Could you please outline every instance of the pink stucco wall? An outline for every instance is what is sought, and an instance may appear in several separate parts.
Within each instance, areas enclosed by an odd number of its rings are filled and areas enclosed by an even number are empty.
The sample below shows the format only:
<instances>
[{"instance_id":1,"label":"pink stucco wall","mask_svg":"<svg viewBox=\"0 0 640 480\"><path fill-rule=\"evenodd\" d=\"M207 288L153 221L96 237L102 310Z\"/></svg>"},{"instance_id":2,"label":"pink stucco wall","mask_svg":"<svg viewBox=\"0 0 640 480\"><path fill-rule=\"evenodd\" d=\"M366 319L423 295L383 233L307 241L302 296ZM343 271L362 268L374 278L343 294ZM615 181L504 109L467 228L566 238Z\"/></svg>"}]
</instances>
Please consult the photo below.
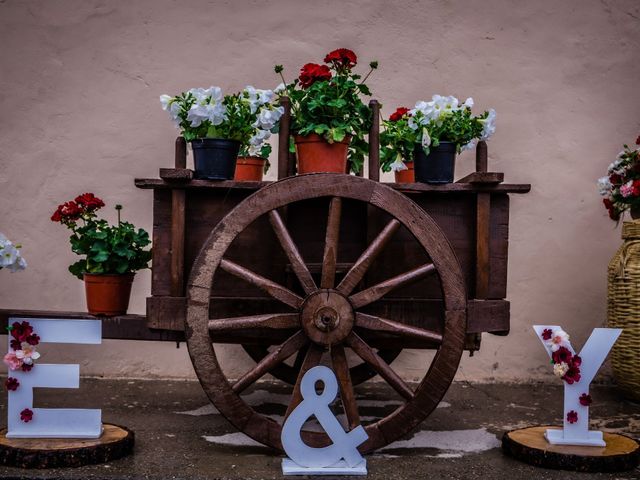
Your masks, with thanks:
<instances>
[{"instance_id":1,"label":"pink stucco wall","mask_svg":"<svg viewBox=\"0 0 640 480\"><path fill-rule=\"evenodd\" d=\"M48 220L58 202L92 190L110 204L123 203L127 220L151 230L151 193L134 188L133 177L154 177L159 167L171 166L175 131L158 104L158 95L211 84L236 91L247 84L270 89L280 82L272 72L273 63L283 63L290 79L304 62L321 60L326 51L343 46L355 50L363 61L378 59L381 66L369 82L385 113L436 93L475 97L478 107L498 110L498 131L490 143L490 169L505 172L508 182L534 184L530 195L512 198L509 298L512 302L512 334L505 338L486 335L481 352L463 362L459 377L467 380L549 378L547 360L529 325L539 322L560 323L573 333L578 346L605 319L606 265L618 245L620 234L602 207L595 184L625 142L632 142L640 132L640 5L634 1L581 0L521 2L504 0L386 2L381 0L327 1L192 1L0 0L0 231L21 242L30 267L23 273L0 272L0 306L8 308L84 310L83 285L66 272L73 259L64 229ZM85 373L110 376L193 376L185 348L176 350L174 345L108 341L101 347L79 348ZM142 314L151 279L146 271L136 278L131 311ZM398 363L409 376L417 376L423 353L407 352ZM459 175L472 169L473 157L467 153L459 159ZM52 354L58 360L75 356L61 349Z\"/></svg>"}]
</instances>

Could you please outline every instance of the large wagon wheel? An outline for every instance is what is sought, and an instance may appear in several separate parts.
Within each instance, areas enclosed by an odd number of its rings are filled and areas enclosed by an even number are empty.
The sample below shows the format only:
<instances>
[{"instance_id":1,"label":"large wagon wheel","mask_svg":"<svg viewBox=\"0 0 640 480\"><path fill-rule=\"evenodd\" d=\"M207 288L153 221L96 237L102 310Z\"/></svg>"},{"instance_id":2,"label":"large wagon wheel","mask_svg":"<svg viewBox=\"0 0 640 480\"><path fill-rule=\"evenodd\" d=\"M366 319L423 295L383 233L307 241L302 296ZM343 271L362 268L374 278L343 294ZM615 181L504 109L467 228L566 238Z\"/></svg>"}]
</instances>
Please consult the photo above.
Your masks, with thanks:
<instances>
[{"instance_id":1,"label":"large wagon wheel","mask_svg":"<svg viewBox=\"0 0 640 480\"><path fill-rule=\"evenodd\" d=\"M389 415L364 427L370 437L359 449L364 452L380 448L410 431L432 412L446 392L456 372L463 349L466 318L466 293L460 266L446 238L432 218L407 197L380 183L348 175L316 174L289 178L275 183L256 192L233 209L212 231L193 266L188 285L186 337L190 355L197 375L207 395L220 412L237 428L261 443L281 450L281 424L255 411L239 396L247 387L303 348L307 349L287 414L300 402L299 382L308 369L318 364L323 352L328 348L339 383L342 402L350 427L361 424L345 353L345 345L374 369L403 398L404 403ZM269 215L294 271L306 293L304 297L242 266L223 258L230 244L245 228L262 215ZM358 312L361 308L376 301L401 286L436 273L439 277L443 295L444 325L441 333ZM331 197L320 286L316 285L276 209L295 202L317 197ZM335 286L335 269L342 197L365 202L387 212L392 218L358 259L339 284ZM221 333L240 332L249 328L297 330L233 384L225 376L216 357L211 338ZM209 315L211 289L215 273L219 268L260 288L296 312L210 320ZM377 332L391 333L436 345L438 349L424 378L414 391L362 338L374 338ZM408 229L429 256L430 262L358 292L353 291L372 263L394 233L401 225ZM310 445L325 445L330 441L323 432L303 431L303 439Z\"/></svg>"}]
</instances>

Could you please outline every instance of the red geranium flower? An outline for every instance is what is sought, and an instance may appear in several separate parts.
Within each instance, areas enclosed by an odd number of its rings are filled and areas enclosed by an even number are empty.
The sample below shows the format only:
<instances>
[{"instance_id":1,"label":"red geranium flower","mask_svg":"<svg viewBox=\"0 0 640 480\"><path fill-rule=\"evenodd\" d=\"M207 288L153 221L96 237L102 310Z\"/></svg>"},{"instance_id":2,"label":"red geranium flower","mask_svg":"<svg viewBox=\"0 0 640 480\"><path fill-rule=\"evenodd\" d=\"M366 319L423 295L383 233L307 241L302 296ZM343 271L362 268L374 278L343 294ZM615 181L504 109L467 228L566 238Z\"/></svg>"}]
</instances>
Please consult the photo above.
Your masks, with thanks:
<instances>
[{"instance_id":1,"label":"red geranium flower","mask_svg":"<svg viewBox=\"0 0 640 480\"><path fill-rule=\"evenodd\" d=\"M577 422L578 420L578 415L576 411L572 410L571 411L567 413L567 421L572 424Z\"/></svg>"},{"instance_id":2,"label":"red geranium flower","mask_svg":"<svg viewBox=\"0 0 640 480\"><path fill-rule=\"evenodd\" d=\"M18 380L16 378L12 377L8 377L5 381L5 386L8 391L16 391L20 384Z\"/></svg>"},{"instance_id":3,"label":"red geranium flower","mask_svg":"<svg viewBox=\"0 0 640 480\"><path fill-rule=\"evenodd\" d=\"M11 330L11 336L16 340L20 342L26 341L27 337L33 334L33 327L26 321L21 322L23 323L13 322Z\"/></svg>"},{"instance_id":4,"label":"red geranium flower","mask_svg":"<svg viewBox=\"0 0 640 480\"><path fill-rule=\"evenodd\" d=\"M640 145L640 136L638 136L636 140L636 145Z\"/></svg>"},{"instance_id":5,"label":"red geranium flower","mask_svg":"<svg viewBox=\"0 0 640 480\"><path fill-rule=\"evenodd\" d=\"M85 193L75 198L75 201L79 206L83 207L86 211L90 212L98 209L105 206L104 202L100 198L96 197L93 193Z\"/></svg>"},{"instance_id":6,"label":"red geranium flower","mask_svg":"<svg viewBox=\"0 0 640 480\"><path fill-rule=\"evenodd\" d=\"M33 364L29 364L23 363L21 367L22 371L27 372L31 371L34 365Z\"/></svg>"},{"instance_id":7,"label":"red geranium flower","mask_svg":"<svg viewBox=\"0 0 640 480\"><path fill-rule=\"evenodd\" d=\"M585 393L583 393L579 398L579 400L580 404L584 406L588 406L592 403L592 399L590 395Z\"/></svg>"},{"instance_id":8,"label":"red geranium flower","mask_svg":"<svg viewBox=\"0 0 640 480\"><path fill-rule=\"evenodd\" d=\"M307 88L317 81L327 80L331 79L331 72L327 66L318 64L308 63L303 66L301 70L299 78L302 88Z\"/></svg>"},{"instance_id":9,"label":"red geranium flower","mask_svg":"<svg viewBox=\"0 0 640 480\"><path fill-rule=\"evenodd\" d=\"M341 48L333 51L326 55L324 59L324 63L331 63L340 69L340 67L353 68L357 63L357 56L352 50Z\"/></svg>"},{"instance_id":10,"label":"red geranium flower","mask_svg":"<svg viewBox=\"0 0 640 480\"><path fill-rule=\"evenodd\" d=\"M27 423L32 420L33 416L33 411L27 408L23 410L22 410L20 414L20 417L23 422Z\"/></svg>"},{"instance_id":11,"label":"red geranium flower","mask_svg":"<svg viewBox=\"0 0 640 480\"><path fill-rule=\"evenodd\" d=\"M561 363L563 362L569 364L571 361L572 355L571 351L566 348L561 346L558 350L552 353L552 359L554 363Z\"/></svg>"},{"instance_id":12,"label":"red geranium flower","mask_svg":"<svg viewBox=\"0 0 640 480\"><path fill-rule=\"evenodd\" d=\"M552 336L552 330L550 329L544 329L542 333L542 339L545 340L550 340Z\"/></svg>"},{"instance_id":13,"label":"red geranium flower","mask_svg":"<svg viewBox=\"0 0 640 480\"><path fill-rule=\"evenodd\" d=\"M409 110L408 108L404 107L398 107L397 109L389 118L390 121L395 122L399 121Z\"/></svg>"},{"instance_id":14,"label":"red geranium flower","mask_svg":"<svg viewBox=\"0 0 640 480\"><path fill-rule=\"evenodd\" d=\"M55 222L74 221L80 218L80 217L83 212L82 208L74 201L70 201L63 204L59 205L56 211L52 216L51 220Z\"/></svg>"},{"instance_id":15,"label":"red geranium flower","mask_svg":"<svg viewBox=\"0 0 640 480\"><path fill-rule=\"evenodd\" d=\"M612 174L609 178L610 182L615 185L621 184L623 183L622 178L619 174Z\"/></svg>"}]
</instances>

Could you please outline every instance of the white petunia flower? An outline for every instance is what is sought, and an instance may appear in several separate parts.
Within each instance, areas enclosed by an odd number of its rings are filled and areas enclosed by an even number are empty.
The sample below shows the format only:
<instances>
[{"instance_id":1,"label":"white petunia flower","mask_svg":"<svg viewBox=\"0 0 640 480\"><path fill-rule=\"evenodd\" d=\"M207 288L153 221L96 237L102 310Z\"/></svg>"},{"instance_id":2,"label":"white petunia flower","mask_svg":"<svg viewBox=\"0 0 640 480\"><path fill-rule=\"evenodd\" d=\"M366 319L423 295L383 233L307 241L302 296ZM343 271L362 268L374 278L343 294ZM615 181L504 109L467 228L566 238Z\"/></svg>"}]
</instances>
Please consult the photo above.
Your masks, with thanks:
<instances>
[{"instance_id":1,"label":"white petunia flower","mask_svg":"<svg viewBox=\"0 0 640 480\"><path fill-rule=\"evenodd\" d=\"M415 115L414 117L415 112L413 112L408 118L408 125L411 129L415 131L416 130L419 128L419 124L416 122Z\"/></svg>"},{"instance_id":2,"label":"white petunia flower","mask_svg":"<svg viewBox=\"0 0 640 480\"><path fill-rule=\"evenodd\" d=\"M168 95L160 95L159 99L162 107L162 109L166 111L171 104L174 98Z\"/></svg>"},{"instance_id":3,"label":"white petunia flower","mask_svg":"<svg viewBox=\"0 0 640 480\"><path fill-rule=\"evenodd\" d=\"M477 144L477 139L473 139L468 143L466 144L461 147L461 151L471 150L475 148Z\"/></svg>"},{"instance_id":4,"label":"white petunia flower","mask_svg":"<svg viewBox=\"0 0 640 480\"><path fill-rule=\"evenodd\" d=\"M260 147L264 144L265 141L270 138L271 134L270 130L264 130L258 129L258 131L250 138L249 143L251 146Z\"/></svg>"},{"instance_id":5,"label":"white petunia flower","mask_svg":"<svg viewBox=\"0 0 640 480\"><path fill-rule=\"evenodd\" d=\"M256 121L252 126L265 130L269 130L273 128L280 118L284 113L284 107L277 107L272 110L262 109L259 114Z\"/></svg>"},{"instance_id":6,"label":"white petunia flower","mask_svg":"<svg viewBox=\"0 0 640 480\"><path fill-rule=\"evenodd\" d=\"M431 138L430 136L427 128L423 128L422 130L422 134L421 145L424 147L429 147L431 144Z\"/></svg>"},{"instance_id":7,"label":"white petunia flower","mask_svg":"<svg viewBox=\"0 0 640 480\"><path fill-rule=\"evenodd\" d=\"M605 176L598 179L597 183L599 191L599 194L603 196L608 195L612 188L612 185L608 176Z\"/></svg>"},{"instance_id":8,"label":"white petunia flower","mask_svg":"<svg viewBox=\"0 0 640 480\"><path fill-rule=\"evenodd\" d=\"M250 145L248 149L248 152L249 156L260 156L261 151L261 147L252 145Z\"/></svg>"},{"instance_id":9,"label":"white petunia flower","mask_svg":"<svg viewBox=\"0 0 640 480\"><path fill-rule=\"evenodd\" d=\"M494 109L490 109L488 115L486 119L480 120L480 122L484 124L482 133L480 139L484 141L488 140L495 132L496 128L495 124L496 118L496 112Z\"/></svg>"},{"instance_id":10,"label":"white petunia flower","mask_svg":"<svg viewBox=\"0 0 640 480\"><path fill-rule=\"evenodd\" d=\"M470 97L466 99L462 106L470 109L473 108L474 104L474 101L472 97Z\"/></svg>"},{"instance_id":11,"label":"white petunia flower","mask_svg":"<svg viewBox=\"0 0 640 480\"><path fill-rule=\"evenodd\" d=\"M274 93L279 94L282 92L283 92L286 90L286 86L285 84L281 82L273 91Z\"/></svg>"},{"instance_id":12,"label":"white petunia flower","mask_svg":"<svg viewBox=\"0 0 640 480\"><path fill-rule=\"evenodd\" d=\"M16 262L19 257L19 253L18 249L9 242L9 244L5 245L0 252L0 267L3 268L11 267Z\"/></svg>"},{"instance_id":13,"label":"white petunia flower","mask_svg":"<svg viewBox=\"0 0 640 480\"><path fill-rule=\"evenodd\" d=\"M408 168L403 161L401 155L398 153L395 160L390 166L391 170L395 172L401 171L403 170L407 170Z\"/></svg>"}]
</instances>

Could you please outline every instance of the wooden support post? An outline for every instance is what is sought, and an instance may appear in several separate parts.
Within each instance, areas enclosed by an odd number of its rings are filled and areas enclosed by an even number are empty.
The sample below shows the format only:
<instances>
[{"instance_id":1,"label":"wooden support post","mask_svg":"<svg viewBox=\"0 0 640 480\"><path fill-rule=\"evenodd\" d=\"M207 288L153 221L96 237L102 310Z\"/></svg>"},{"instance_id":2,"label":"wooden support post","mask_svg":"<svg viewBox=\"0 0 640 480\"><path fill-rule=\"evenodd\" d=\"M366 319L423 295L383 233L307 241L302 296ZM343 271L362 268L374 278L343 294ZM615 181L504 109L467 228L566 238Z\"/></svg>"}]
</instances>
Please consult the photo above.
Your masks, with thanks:
<instances>
[{"instance_id":1,"label":"wooden support post","mask_svg":"<svg viewBox=\"0 0 640 480\"><path fill-rule=\"evenodd\" d=\"M185 189L172 189L171 239L171 296L180 297L184 295L184 242L185 220ZM186 169L186 140L182 137L177 137L175 147L175 168Z\"/></svg>"},{"instance_id":2,"label":"wooden support post","mask_svg":"<svg viewBox=\"0 0 640 480\"><path fill-rule=\"evenodd\" d=\"M488 193L477 193L477 200L476 223L476 260L475 299L486 299L488 296L490 277L489 279L490 217L491 195ZM476 148L476 170L479 172L486 172L488 167L486 142L480 141Z\"/></svg>"},{"instance_id":3,"label":"wooden support post","mask_svg":"<svg viewBox=\"0 0 640 480\"><path fill-rule=\"evenodd\" d=\"M280 99L281 106L284 107L284 113L280 119L280 123L278 141L278 179L283 179L291 174L289 150L290 126L291 112L290 99L285 96Z\"/></svg>"},{"instance_id":4,"label":"wooden support post","mask_svg":"<svg viewBox=\"0 0 640 480\"><path fill-rule=\"evenodd\" d=\"M379 159L380 149L380 125L379 121L380 105L377 100L371 100L369 103L372 115L372 122L369 135L369 160L368 164L369 168L369 179L376 181L379 181L380 177L380 163Z\"/></svg>"}]
</instances>

